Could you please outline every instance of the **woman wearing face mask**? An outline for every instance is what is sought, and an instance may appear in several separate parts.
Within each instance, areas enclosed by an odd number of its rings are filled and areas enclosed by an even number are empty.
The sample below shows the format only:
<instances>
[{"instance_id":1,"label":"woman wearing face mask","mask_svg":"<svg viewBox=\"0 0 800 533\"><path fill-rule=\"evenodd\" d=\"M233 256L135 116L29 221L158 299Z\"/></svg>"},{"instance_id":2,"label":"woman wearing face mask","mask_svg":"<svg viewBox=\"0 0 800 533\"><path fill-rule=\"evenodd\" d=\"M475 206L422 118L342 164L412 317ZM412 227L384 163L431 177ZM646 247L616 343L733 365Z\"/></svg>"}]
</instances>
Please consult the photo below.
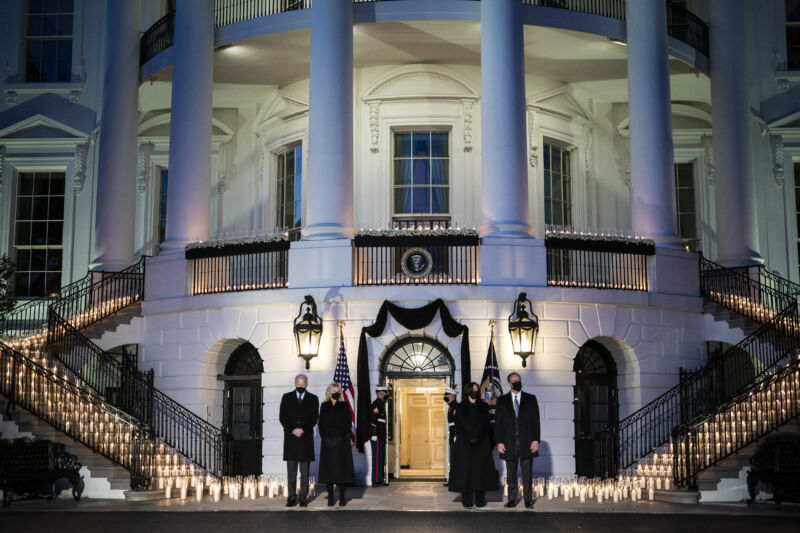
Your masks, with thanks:
<instances>
[{"instance_id":1,"label":"woman wearing face mask","mask_svg":"<svg viewBox=\"0 0 800 533\"><path fill-rule=\"evenodd\" d=\"M456 411L455 418L456 437L450 478L448 486L450 492L461 492L463 506L469 508L473 506L482 507L486 505L485 491L497 490L497 476L492 459L489 435L489 408L487 403L480 398L479 385L473 382L465 387L463 398Z\"/></svg>"},{"instance_id":2,"label":"woman wearing face mask","mask_svg":"<svg viewBox=\"0 0 800 533\"><path fill-rule=\"evenodd\" d=\"M321 438L320 453L318 473L318 482L327 484L328 506L333 506L335 502L334 493L334 485L339 487L339 505L343 507L346 503L345 494L347 485L354 483L354 470L350 437L351 425L351 420L349 407L342 397L341 386L337 383L331 383L326 390L326 400L321 404L319 419L319 431Z\"/></svg>"}]
</instances>

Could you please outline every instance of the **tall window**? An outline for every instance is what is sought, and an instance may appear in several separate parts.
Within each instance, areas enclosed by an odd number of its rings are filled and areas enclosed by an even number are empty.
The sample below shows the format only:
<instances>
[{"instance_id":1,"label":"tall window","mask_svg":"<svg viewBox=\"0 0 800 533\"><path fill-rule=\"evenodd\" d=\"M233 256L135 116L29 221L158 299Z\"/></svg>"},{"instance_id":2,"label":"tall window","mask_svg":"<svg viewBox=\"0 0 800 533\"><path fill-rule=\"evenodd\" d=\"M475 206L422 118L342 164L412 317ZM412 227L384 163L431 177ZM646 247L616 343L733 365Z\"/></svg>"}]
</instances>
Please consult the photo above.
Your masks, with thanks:
<instances>
[{"instance_id":1,"label":"tall window","mask_svg":"<svg viewBox=\"0 0 800 533\"><path fill-rule=\"evenodd\" d=\"M800 258L800 162L794 162L793 167L794 169L795 189L796 211L797 229L798 232L797 237L798 257Z\"/></svg>"},{"instance_id":2,"label":"tall window","mask_svg":"<svg viewBox=\"0 0 800 533\"><path fill-rule=\"evenodd\" d=\"M27 82L67 82L71 80L73 19L73 0L28 0L25 27L25 51L26 73L25 78Z\"/></svg>"},{"instance_id":3,"label":"tall window","mask_svg":"<svg viewBox=\"0 0 800 533\"><path fill-rule=\"evenodd\" d=\"M556 145L544 143L544 192L545 224L564 225L572 225L570 152L563 148Z\"/></svg>"},{"instance_id":4,"label":"tall window","mask_svg":"<svg viewBox=\"0 0 800 533\"><path fill-rule=\"evenodd\" d=\"M277 218L276 227L288 229L289 240L298 240L300 236L301 224L301 196L302 174L302 147L297 145L277 154Z\"/></svg>"},{"instance_id":5,"label":"tall window","mask_svg":"<svg viewBox=\"0 0 800 533\"><path fill-rule=\"evenodd\" d=\"M36 172L19 174L14 241L17 267L16 280L16 297L37 297L58 292L61 285L64 200L65 172Z\"/></svg>"},{"instance_id":6,"label":"tall window","mask_svg":"<svg viewBox=\"0 0 800 533\"><path fill-rule=\"evenodd\" d=\"M167 210L168 178L168 169L161 169L160 174L159 205L158 244L161 244L166 238Z\"/></svg>"},{"instance_id":7,"label":"tall window","mask_svg":"<svg viewBox=\"0 0 800 533\"><path fill-rule=\"evenodd\" d=\"M800 69L800 0L786 0L786 30L787 52L787 69Z\"/></svg>"},{"instance_id":8,"label":"tall window","mask_svg":"<svg viewBox=\"0 0 800 533\"><path fill-rule=\"evenodd\" d=\"M394 133L393 206L394 217L404 218L411 216L439 216L449 214L449 132L433 131L415 131Z\"/></svg>"},{"instance_id":9,"label":"tall window","mask_svg":"<svg viewBox=\"0 0 800 533\"><path fill-rule=\"evenodd\" d=\"M679 163L674 165L675 190L676 198L677 224L679 236L684 247L689 251L698 251L698 244L695 203L694 182L694 163Z\"/></svg>"}]
</instances>

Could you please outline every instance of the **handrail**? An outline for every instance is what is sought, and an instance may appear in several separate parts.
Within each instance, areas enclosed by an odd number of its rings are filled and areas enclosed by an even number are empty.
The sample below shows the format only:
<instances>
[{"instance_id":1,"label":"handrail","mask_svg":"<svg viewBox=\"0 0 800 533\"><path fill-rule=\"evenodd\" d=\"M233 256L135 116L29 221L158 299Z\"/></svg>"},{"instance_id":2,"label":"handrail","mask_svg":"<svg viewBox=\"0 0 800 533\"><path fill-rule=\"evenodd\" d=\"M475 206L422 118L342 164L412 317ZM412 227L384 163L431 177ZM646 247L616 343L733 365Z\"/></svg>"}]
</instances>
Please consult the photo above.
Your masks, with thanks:
<instances>
[{"instance_id":1,"label":"handrail","mask_svg":"<svg viewBox=\"0 0 800 533\"><path fill-rule=\"evenodd\" d=\"M675 427L694 419L728 399L757 377L763 375L777 363L793 352L798 345L797 337L789 334L790 328L780 327L788 321L796 320L796 309L791 305L754 332L697 371L686 374L679 383L615 425L606 427L595 435L596 473L613 476L621 469L626 468L656 448L668 442ZM743 352L750 357L742 357Z\"/></svg>"},{"instance_id":2,"label":"handrail","mask_svg":"<svg viewBox=\"0 0 800 533\"><path fill-rule=\"evenodd\" d=\"M144 64L149 60L170 47L174 44L175 20L175 11L170 11L163 17L157 21L144 33L140 39L140 65Z\"/></svg>"},{"instance_id":3,"label":"handrail","mask_svg":"<svg viewBox=\"0 0 800 533\"><path fill-rule=\"evenodd\" d=\"M672 435L673 455L673 476L678 486L687 486L691 490L697 490L697 473L716 464L756 441L761 437L800 415L800 356L773 373L762 376L729 400L701 417L678 427Z\"/></svg>"}]
</instances>

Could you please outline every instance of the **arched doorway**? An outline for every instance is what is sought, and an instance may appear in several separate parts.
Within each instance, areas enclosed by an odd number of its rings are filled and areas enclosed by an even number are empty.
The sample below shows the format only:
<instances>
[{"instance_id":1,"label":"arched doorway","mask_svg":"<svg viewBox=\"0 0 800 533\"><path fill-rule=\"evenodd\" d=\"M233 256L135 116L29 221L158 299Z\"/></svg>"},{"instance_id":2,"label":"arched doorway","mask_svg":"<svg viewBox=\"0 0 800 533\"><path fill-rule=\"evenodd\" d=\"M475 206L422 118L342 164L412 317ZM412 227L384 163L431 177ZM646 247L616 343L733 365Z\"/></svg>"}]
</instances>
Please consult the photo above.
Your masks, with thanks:
<instances>
[{"instance_id":1,"label":"arched doorway","mask_svg":"<svg viewBox=\"0 0 800 533\"><path fill-rule=\"evenodd\" d=\"M595 461L594 434L608 425L618 423L619 413L617 386L617 369L611 353L600 342L589 340L580 348L574 360L573 370L576 376L576 383L574 391L575 455L576 475L592 477L599 474L595 471Z\"/></svg>"},{"instance_id":2,"label":"arched doorway","mask_svg":"<svg viewBox=\"0 0 800 533\"><path fill-rule=\"evenodd\" d=\"M262 473L262 414L263 410L261 376L263 372L263 363L257 350L252 344L246 342L234 350L226 363L224 374L221 378L225 381L223 404L223 428L226 434L227 456L230 460L229 475L257 475Z\"/></svg>"},{"instance_id":3,"label":"arched doorway","mask_svg":"<svg viewBox=\"0 0 800 533\"><path fill-rule=\"evenodd\" d=\"M447 431L446 406L442 400L445 388L454 386L455 364L447 348L437 340L426 337L413 336L398 340L387 349L380 366L380 382L388 387L390 393L387 408L387 429L388 433L387 464L388 474L401 478L420 479L444 479L447 466Z\"/></svg>"}]
</instances>

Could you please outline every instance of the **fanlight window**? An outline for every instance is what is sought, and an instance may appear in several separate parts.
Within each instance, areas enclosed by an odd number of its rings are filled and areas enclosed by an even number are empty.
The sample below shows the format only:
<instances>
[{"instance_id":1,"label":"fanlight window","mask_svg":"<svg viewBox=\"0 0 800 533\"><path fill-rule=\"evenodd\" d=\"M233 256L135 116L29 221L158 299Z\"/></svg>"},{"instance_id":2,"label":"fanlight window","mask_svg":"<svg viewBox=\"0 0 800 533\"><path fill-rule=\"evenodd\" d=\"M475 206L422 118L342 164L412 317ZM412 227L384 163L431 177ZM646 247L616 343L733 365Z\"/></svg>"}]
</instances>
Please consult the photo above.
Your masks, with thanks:
<instances>
[{"instance_id":1,"label":"fanlight window","mask_svg":"<svg viewBox=\"0 0 800 533\"><path fill-rule=\"evenodd\" d=\"M225 368L225 375L230 376L241 376L254 375L263 373L263 362L256 348L247 341L234 350L229 358Z\"/></svg>"},{"instance_id":2,"label":"fanlight window","mask_svg":"<svg viewBox=\"0 0 800 533\"><path fill-rule=\"evenodd\" d=\"M453 365L452 360L446 348L438 342L427 338L413 337L402 340L393 346L384 360L383 369L383 374L388 377L414 377L422 374L426 377L450 377L453 373Z\"/></svg>"}]
</instances>

